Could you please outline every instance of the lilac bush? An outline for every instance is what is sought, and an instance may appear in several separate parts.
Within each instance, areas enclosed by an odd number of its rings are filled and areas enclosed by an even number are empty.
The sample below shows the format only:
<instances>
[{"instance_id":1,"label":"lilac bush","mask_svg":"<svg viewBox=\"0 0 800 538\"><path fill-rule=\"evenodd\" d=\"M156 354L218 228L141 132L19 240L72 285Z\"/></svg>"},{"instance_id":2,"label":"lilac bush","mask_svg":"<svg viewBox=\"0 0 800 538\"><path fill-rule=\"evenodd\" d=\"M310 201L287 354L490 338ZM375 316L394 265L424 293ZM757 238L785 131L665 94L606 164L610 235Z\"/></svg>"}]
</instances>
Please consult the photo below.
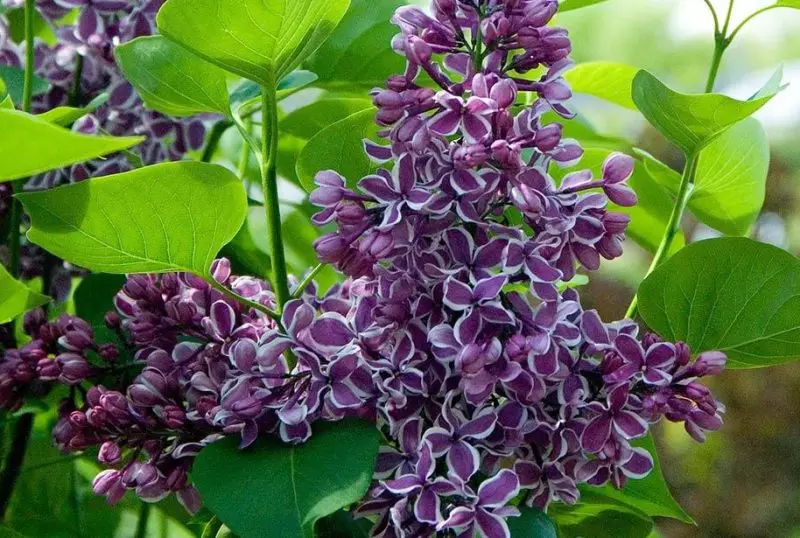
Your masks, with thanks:
<instances>
[{"instance_id":1,"label":"lilac bush","mask_svg":"<svg viewBox=\"0 0 800 538\"><path fill-rule=\"evenodd\" d=\"M138 37L156 33L155 16L165 0L36 0L37 11L56 34L57 42L52 45L38 38L35 43L35 73L49 84L47 91L33 99L33 111L39 114L60 106L84 106L106 93L108 100L91 113L80 118L72 127L75 131L87 134L145 135L146 141L131 151L145 164L181 159L189 152L202 149L207 129L201 117L173 118L146 108L132 86L121 74L114 56L114 47ZM77 164L68 168L51 171L31 178L26 185L28 189L48 188L64 183L113 174L134 168L130 156L120 153L109 158ZM0 65L22 69L24 62L24 43L17 45L5 37L5 22L0 19ZM20 7L23 3L16 0L3 0L6 7ZM62 22L68 14L76 20L72 24Z\"/></svg>"},{"instance_id":2,"label":"lilac bush","mask_svg":"<svg viewBox=\"0 0 800 538\"><path fill-rule=\"evenodd\" d=\"M39 310L27 316L24 330L34 339L25 347L7 352L0 374L0 399L5 409L17 409L24 397L56 382L79 388L83 381L105 379L117 384L70 392L53 433L56 444L67 453L99 445L99 462L107 467L94 481L94 490L114 503L131 489L144 501L159 501L173 491L191 512L202 504L187 475L199 450L224 436L238 436L244 449L260 436L273 435L292 445L311 438L315 422L357 417L374 422L384 436L372 486L356 512L375 521L371 536L510 536L506 520L519 515L518 504L546 509L553 503L576 504L581 484L623 486L653 470L653 455L636 444L662 419L681 423L697 442L721 426L725 409L698 380L722 372L727 358L720 351L694 355L687 345L642 332L633 320L605 323L594 310L585 310L570 282L578 273L620 256L629 216L608 211L609 200L622 207L636 204L636 195L626 184L634 169L631 157L615 152L604 161L600 178L583 169L553 180L551 168L571 168L583 154L578 142L564 138L557 117L571 118L569 87L562 75L571 67L566 30L548 26L558 7L554 0L434 0L431 17L416 7L401 7L392 20L401 30L391 45L408 60L406 71L372 92L383 143L365 142L365 151L381 167L356 183L332 170L319 173L311 201L320 208L313 222L336 227L314 244L320 261L333 265L348 279L322 294L312 282L284 307L279 321L228 296L199 277L184 273L130 276L105 321L118 341L101 344L86 323L67 315L48 323ZM38 72L55 84L36 106L64 104L70 66L79 53L85 58L81 83L87 95L112 83L111 101L75 129L154 134L141 154L150 162L179 156L203 140L201 122L176 122L142 110L128 84L115 73L108 43L151 32L154 4L130 8L126 2L81 2L78 23L54 50L40 44ZM270 285L259 278L232 275L229 261L220 258L211 269L215 281L242 298L273 310L278 306ZM128 384L106 374L142 369ZM58 17L60 4L40 3L44 15ZM171 149L160 144L169 130L177 137ZM90 167L72 170L73 175L104 173ZM122 169L121 159L101 165Z\"/></svg>"}]
</instances>

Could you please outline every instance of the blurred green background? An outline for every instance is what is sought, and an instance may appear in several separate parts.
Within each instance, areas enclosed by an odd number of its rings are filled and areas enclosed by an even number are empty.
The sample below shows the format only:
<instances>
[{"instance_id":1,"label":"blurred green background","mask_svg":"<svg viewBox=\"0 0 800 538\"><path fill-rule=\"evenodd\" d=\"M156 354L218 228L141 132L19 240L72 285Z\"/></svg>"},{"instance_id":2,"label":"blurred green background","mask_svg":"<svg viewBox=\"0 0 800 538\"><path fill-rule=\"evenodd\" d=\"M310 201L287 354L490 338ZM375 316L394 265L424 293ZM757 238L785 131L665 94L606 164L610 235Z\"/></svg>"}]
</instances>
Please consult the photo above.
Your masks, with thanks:
<instances>
[{"instance_id":1,"label":"blurred green background","mask_svg":"<svg viewBox=\"0 0 800 538\"><path fill-rule=\"evenodd\" d=\"M669 538L702 537L800 537L800 364L761 370L727 372L711 383L717 397L728 406L725 427L702 445L695 444L680 427L666 425L657 432L664 472L677 499L698 523L696 527L660 520L658 524L660 534ZM800 254L800 11L775 10L758 17L741 32L726 55L715 90L743 99L753 94L778 66L783 65L788 87L756 116L766 128L773 149L765 208L752 237L781 246L796 255ZM685 92L700 92L705 84L713 48L713 21L703 0L613 0L559 16L558 23L571 31L575 61L614 61L648 69L675 88ZM582 293L586 302L609 320L622 317L634 289L646 270L648 257L628 241L625 258L605 266ZM601 133L628 136L666 162L679 168L682 159L638 114L590 99L577 99L578 109ZM760 7L771 4L772 0L735 0L733 25ZM714 235L712 231L688 219L685 225L692 241ZM725 11L729 0L712 0L720 13Z\"/></svg>"}]
</instances>

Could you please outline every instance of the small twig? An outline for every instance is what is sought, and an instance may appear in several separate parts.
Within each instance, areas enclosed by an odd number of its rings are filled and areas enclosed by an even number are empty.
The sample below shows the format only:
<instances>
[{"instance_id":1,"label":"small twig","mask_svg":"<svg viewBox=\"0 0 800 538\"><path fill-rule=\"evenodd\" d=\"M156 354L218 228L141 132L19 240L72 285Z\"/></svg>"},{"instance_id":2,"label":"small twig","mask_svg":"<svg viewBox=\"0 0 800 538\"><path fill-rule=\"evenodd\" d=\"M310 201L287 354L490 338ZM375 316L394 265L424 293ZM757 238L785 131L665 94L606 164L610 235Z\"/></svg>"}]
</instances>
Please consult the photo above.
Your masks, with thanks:
<instances>
[{"instance_id":1,"label":"small twig","mask_svg":"<svg viewBox=\"0 0 800 538\"><path fill-rule=\"evenodd\" d=\"M147 529L149 517L151 510L150 504L142 501L139 513L139 517L137 522L137 526L134 538L146 538L147 533Z\"/></svg>"},{"instance_id":2,"label":"small twig","mask_svg":"<svg viewBox=\"0 0 800 538\"><path fill-rule=\"evenodd\" d=\"M292 294L290 299L296 299L302 296L304 290L311 284L313 280L318 274L327 264L320 263L300 282Z\"/></svg>"},{"instance_id":3,"label":"small twig","mask_svg":"<svg viewBox=\"0 0 800 538\"><path fill-rule=\"evenodd\" d=\"M213 126L207 143L201 157L201 162L210 162L216 150L223 135L234 124L230 121L226 120L221 120Z\"/></svg>"},{"instance_id":4,"label":"small twig","mask_svg":"<svg viewBox=\"0 0 800 538\"><path fill-rule=\"evenodd\" d=\"M267 315L275 321L280 322L281 318L280 314L262 304L250 300L240 296L209 276L206 280L212 287L224 295L242 304L259 311Z\"/></svg>"}]
</instances>

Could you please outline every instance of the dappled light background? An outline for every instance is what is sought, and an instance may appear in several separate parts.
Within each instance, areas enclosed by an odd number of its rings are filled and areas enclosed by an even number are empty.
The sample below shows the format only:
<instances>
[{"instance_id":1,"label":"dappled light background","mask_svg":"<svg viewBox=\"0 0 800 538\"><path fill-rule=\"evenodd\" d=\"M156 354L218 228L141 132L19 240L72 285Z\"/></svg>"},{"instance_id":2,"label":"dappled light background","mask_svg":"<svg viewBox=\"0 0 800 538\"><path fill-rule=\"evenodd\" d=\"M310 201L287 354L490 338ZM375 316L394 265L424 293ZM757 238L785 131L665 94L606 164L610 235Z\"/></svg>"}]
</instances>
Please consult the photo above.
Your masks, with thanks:
<instances>
[{"instance_id":1,"label":"dappled light background","mask_svg":"<svg viewBox=\"0 0 800 538\"><path fill-rule=\"evenodd\" d=\"M800 537L800 390L800 365L795 364L757 371L729 371L712 382L714 393L729 406L725 426L703 445L695 445L679 427L665 427L657 432L662 466L676 498L698 522L698 528L662 520L657 524L663 537ZM753 237L800 254L800 12L775 10L760 17L745 28L726 55L715 90L740 98L751 96L781 64L790 86L756 115L766 128L773 149L765 208ZM613 61L646 68L680 91L700 92L705 84L713 47L713 21L702 0L611 0L606 3L560 16L559 23L571 30L575 61ZM583 292L588 307L597 308L606 320L622 317L635 286L645 272L649 259L629 241L624 258L607 264ZM639 141L639 145L675 167L681 166L681 157L636 113L594 100L578 99L579 112L604 134L626 134ZM771 1L737 0L732 24ZM685 224L693 240L710 237L714 232L689 219ZM714 0L720 12L727 6L727 0Z\"/></svg>"}]
</instances>

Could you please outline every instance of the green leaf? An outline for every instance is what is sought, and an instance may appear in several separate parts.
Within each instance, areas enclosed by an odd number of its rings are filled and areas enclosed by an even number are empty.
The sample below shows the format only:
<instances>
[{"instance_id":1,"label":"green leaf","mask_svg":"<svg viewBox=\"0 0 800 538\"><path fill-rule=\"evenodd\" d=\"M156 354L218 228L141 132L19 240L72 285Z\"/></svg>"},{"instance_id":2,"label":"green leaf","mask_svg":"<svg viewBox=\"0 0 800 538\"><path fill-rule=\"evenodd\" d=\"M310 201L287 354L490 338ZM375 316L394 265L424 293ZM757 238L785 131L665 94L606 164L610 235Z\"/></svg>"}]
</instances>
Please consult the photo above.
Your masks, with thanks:
<instances>
[{"instance_id":1,"label":"green leaf","mask_svg":"<svg viewBox=\"0 0 800 538\"><path fill-rule=\"evenodd\" d=\"M553 505L550 510L550 516L554 518L558 526L560 538L646 538L654 528L652 520L640 512L611 502L607 503L587 501L583 501L574 506Z\"/></svg>"},{"instance_id":2,"label":"green leaf","mask_svg":"<svg viewBox=\"0 0 800 538\"><path fill-rule=\"evenodd\" d=\"M557 538L557 530L555 522L546 514L538 508L531 508L524 506L519 507L521 514L519 517L511 517L506 520L510 531L511 538Z\"/></svg>"},{"instance_id":3,"label":"green leaf","mask_svg":"<svg viewBox=\"0 0 800 538\"><path fill-rule=\"evenodd\" d=\"M405 4L404 0L352 0L350 7L340 24L314 56L310 58L306 65L319 75L321 85L327 88L338 89L345 91L359 91L361 87L370 89L376 86L383 86L387 77L404 71L406 61L389 46L398 29L390 20L397 8Z\"/></svg>"},{"instance_id":4,"label":"green leaf","mask_svg":"<svg viewBox=\"0 0 800 538\"><path fill-rule=\"evenodd\" d=\"M187 271L206 277L210 265L221 248L236 235L246 215L247 200L243 185L232 172L220 166L210 164L184 161L160 164L124 173L61 187L47 191L24 193L18 195L31 218L30 240L63 259L93 271L117 274L133 273Z\"/></svg>"},{"instance_id":5,"label":"green leaf","mask_svg":"<svg viewBox=\"0 0 800 538\"><path fill-rule=\"evenodd\" d=\"M779 248L743 238L723 238L703 241L685 248L660 267L644 281L639 291L640 312L647 325L667 340L687 342L695 354L716 349L727 354L729 368L749 368L769 366L800 359L800 260Z\"/></svg>"},{"instance_id":6,"label":"green leaf","mask_svg":"<svg viewBox=\"0 0 800 538\"><path fill-rule=\"evenodd\" d=\"M67 127L82 117L92 112L102 105L106 103L109 97L108 93L102 93L96 97L84 107L76 107L64 106L56 107L36 116L38 118L63 127Z\"/></svg>"},{"instance_id":7,"label":"green leaf","mask_svg":"<svg viewBox=\"0 0 800 538\"><path fill-rule=\"evenodd\" d=\"M344 510L338 510L333 514L324 518L319 520L316 526L316 538L369 538L373 523L367 519L354 519L350 513Z\"/></svg>"},{"instance_id":8,"label":"green leaf","mask_svg":"<svg viewBox=\"0 0 800 538\"><path fill-rule=\"evenodd\" d=\"M329 98L317 101L307 106L295 110L280 121L280 132L308 140L312 138L328 126L356 113L368 109L375 111L370 100L361 98Z\"/></svg>"},{"instance_id":9,"label":"green leaf","mask_svg":"<svg viewBox=\"0 0 800 538\"><path fill-rule=\"evenodd\" d=\"M302 186L309 192L315 188L314 177L319 171L328 169L335 170L347 179L348 185L353 186L364 176L376 168L363 149L363 139L368 138L375 138L378 128L374 121L375 108L370 108L354 114L327 127L310 140L300 153L296 167L297 175Z\"/></svg>"},{"instance_id":10,"label":"green leaf","mask_svg":"<svg viewBox=\"0 0 800 538\"><path fill-rule=\"evenodd\" d=\"M643 479L629 480L624 490L619 490L610 485L600 488L585 487L585 491L589 491L592 495L610 498L636 509L649 516L656 516L673 518L688 523L693 523L693 519L686 513L673 497L669 490L661 468L655 443L651 434L641 439L633 441L634 446L644 448L650 453L654 460L654 467L650 474Z\"/></svg>"},{"instance_id":11,"label":"green leaf","mask_svg":"<svg viewBox=\"0 0 800 538\"><path fill-rule=\"evenodd\" d=\"M796 9L800 9L800 0L777 0L775 5L779 7L784 7Z\"/></svg>"},{"instance_id":12,"label":"green leaf","mask_svg":"<svg viewBox=\"0 0 800 538\"><path fill-rule=\"evenodd\" d=\"M273 85L296 68L324 42L344 15L349 5L349 0L240 0L234 2L223 0L170 0L160 9L157 19L160 33L227 70L264 85Z\"/></svg>"},{"instance_id":13,"label":"green leaf","mask_svg":"<svg viewBox=\"0 0 800 538\"><path fill-rule=\"evenodd\" d=\"M105 343L114 341L116 335L114 331L108 328L105 323L105 315L110 311L114 310L114 298L126 282L126 276L100 273L92 273L81 281L74 293L75 311L76 315L91 325L94 331L98 342Z\"/></svg>"},{"instance_id":14,"label":"green leaf","mask_svg":"<svg viewBox=\"0 0 800 538\"><path fill-rule=\"evenodd\" d=\"M24 84L24 70L14 67L0 65L0 77L5 83L7 93L15 104L19 105L22 100ZM33 76L32 95L34 96L39 95L45 92L49 89L49 84L41 78Z\"/></svg>"},{"instance_id":15,"label":"green leaf","mask_svg":"<svg viewBox=\"0 0 800 538\"><path fill-rule=\"evenodd\" d=\"M763 206L770 160L770 147L765 131L756 119L749 118L733 126L701 152L695 179L695 186L689 207L704 223L727 234L736 235L747 235L755 222Z\"/></svg>"},{"instance_id":16,"label":"green leaf","mask_svg":"<svg viewBox=\"0 0 800 538\"><path fill-rule=\"evenodd\" d=\"M13 180L92 159L131 147L141 142L144 137L123 137L89 136L73 132L26 113L0 109L0 181Z\"/></svg>"},{"instance_id":17,"label":"green leaf","mask_svg":"<svg viewBox=\"0 0 800 538\"><path fill-rule=\"evenodd\" d=\"M26 536L19 533L5 526L0 526L0 538L27 538Z\"/></svg>"},{"instance_id":18,"label":"green leaf","mask_svg":"<svg viewBox=\"0 0 800 538\"><path fill-rule=\"evenodd\" d=\"M238 450L236 439L229 438L209 446L200 452L193 466L192 480L199 490L206 506L241 538L311 538L317 520L359 500L369 488L378 450L380 434L371 424L357 420L347 420L339 423L315 425L313 437L305 445L291 446L271 438L261 438L247 450Z\"/></svg>"},{"instance_id":19,"label":"green leaf","mask_svg":"<svg viewBox=\"0 0 800 538\"><path fill-rule=\"evenodd\" d=\"M753 114L768 102L780 89L781 70L773 76L764 88L749 100L741 101L720 94L706 94L692 95L679 93L669 88L647 71L640 71L636 76L633 83L632 98L636 105L652 125L687 155L694 155L733 125Z\"/></svg>"},{"instance_id":20,"label":"green leaf","mask_svg":"<svg viewBox=\"0 0 800 538\"><path fill-rule=\"evenodd\" d=\"M770 159L770 149L766 134L758 121L753 118L749 118L735 125L701 151L694 184L688 207L702 222L726 234L747 236L763 207ZM638 150L649 173L674 194L679 190L681 175L645 152Z\"/></svg>"},{"instance_id":21,"label":"green leaf","mask_svg":"<svg viewBox=\"0 0 800 538\"><path fill-rule=\"evenodd\" d=\"M591 95L630 109L636 110L636 106L631 96L632 86L639 69L628 65L608 62L590 62L577 65L564 76L574 92Z\"/></svg>"},{"instance_id":22,"label":"green leaf","mask_svg":"<svg viewBox=\"0 0 800 538\"><path fill-rule=\"evenodd\" d=\"M146 106L168 115L179 116L187 116L205 112L229 115L229 105L225 71L193 54L184 48L162 36L149 36L138 38L119 46L115 50L115 57L125 77L136 89Z\"/></svg>"},{"instance_id":23,"label":"green leaf","mask_svg":"<svg viewBox=\"0 0 800 538\"><path fill-rule=\"evenodd\" d=\"M559 13L591 6L605 1L607 0L564 0L559 6Z\"/></svg>"},{"instance_id":24,"label":"green leaf","mask_svg":"<svg viewBox=\"0 0 800 538\"><path fill-rule=\"evenodd\" d=\"M35 292L23 283L13 278L0 263L0 324L9 322L15 319L29 310L48 303L50 298Z\"/></svg>"}]
</instances>

